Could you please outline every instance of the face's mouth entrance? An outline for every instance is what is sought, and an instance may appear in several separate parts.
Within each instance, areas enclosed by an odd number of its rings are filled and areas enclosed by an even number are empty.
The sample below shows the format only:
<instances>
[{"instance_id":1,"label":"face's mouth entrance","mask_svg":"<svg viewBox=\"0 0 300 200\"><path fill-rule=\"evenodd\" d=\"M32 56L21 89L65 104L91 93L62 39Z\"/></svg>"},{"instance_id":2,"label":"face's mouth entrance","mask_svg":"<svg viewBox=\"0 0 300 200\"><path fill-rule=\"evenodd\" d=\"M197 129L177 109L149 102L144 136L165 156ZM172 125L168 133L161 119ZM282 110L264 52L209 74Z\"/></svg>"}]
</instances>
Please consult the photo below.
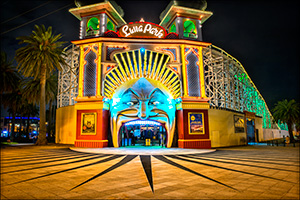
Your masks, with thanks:
<instances>
[{"instance_id":1,"label":"face's mouth entrance","mask_svg":"<svg viewBox=\"0 0 300 200\"><path fill-rule=\"evenodd\" d=\"M161 123L157 121L153 120L131 120L133 121L129 121L123 124L126 126L139 125L144 125L157 126L161 126Z\"/></svg>"},{"instance_id":2,"label":"face's mouth entrance","mask_svg":"<svg viewBox=\"0 0 300 200\"><path fill-rule=\"evenodd\" d=\"M128 121L122 124L121 128L119 130L119 146L122 147L165 147L167 143L168 135L167 131L165 127L165 124L158 121L146 119L147 120L136 119L138 120L134 120Z\"/></svg>"}]
</instances>

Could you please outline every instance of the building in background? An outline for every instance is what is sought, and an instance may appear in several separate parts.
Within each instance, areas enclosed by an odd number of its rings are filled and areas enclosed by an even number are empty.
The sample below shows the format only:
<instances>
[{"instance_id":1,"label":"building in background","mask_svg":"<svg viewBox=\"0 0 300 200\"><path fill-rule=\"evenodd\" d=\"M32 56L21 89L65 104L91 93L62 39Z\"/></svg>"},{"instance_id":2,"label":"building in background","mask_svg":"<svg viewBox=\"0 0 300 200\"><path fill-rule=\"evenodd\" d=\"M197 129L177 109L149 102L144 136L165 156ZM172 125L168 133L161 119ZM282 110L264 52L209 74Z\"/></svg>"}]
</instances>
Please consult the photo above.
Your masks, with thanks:
<instances>
[{"instance_id":1,"label":"building in background","mask_svg":"<svg viewBox=\"0 0 300 200\"><path fill-rule=\"evenodd\" d=\"M207 148L239 145L271 139L269 132L282 134L277 124L273 124L273 119L266 103L240 62L222 49L204 41L202 37L202 27L204 23L213 13L205 10L206 2L195 4L182 1L171 1L160 17L161 21L159 25L141 20L137 22L124 22L122 9L113 2L105 2L77 7L69 10L72 14L80 20L79 40L73 41L66 60L69 64L59 75L58 107L56 118L56 143L74 144L78 147L103 147L112 146L117 147L129 145L163 145L167 147L194 148Z\"/></svg>"},{"instance_id":2,"label":"building in background","mask_svg":"<svg viewBox=\"0 0 300 200\"><path fill-rule=\"evenodd\" d=\"M21 137L25 137L25 130L26 130L28 126L29 129L29 139L32 139L33 137L38 135L39 125L39 118L37 117L29 117L29 119L28 121L28 117L16 117L15 120L15 128L14 126L15 137L17 137L20 135L18 134L24 133ZM1 134L1 138L9 138L11 134L12 130L12 117L1 117L1 128L2 126ZM26 123L30 122L29 123L29 124Z\"/></svg>"}]
</instances>

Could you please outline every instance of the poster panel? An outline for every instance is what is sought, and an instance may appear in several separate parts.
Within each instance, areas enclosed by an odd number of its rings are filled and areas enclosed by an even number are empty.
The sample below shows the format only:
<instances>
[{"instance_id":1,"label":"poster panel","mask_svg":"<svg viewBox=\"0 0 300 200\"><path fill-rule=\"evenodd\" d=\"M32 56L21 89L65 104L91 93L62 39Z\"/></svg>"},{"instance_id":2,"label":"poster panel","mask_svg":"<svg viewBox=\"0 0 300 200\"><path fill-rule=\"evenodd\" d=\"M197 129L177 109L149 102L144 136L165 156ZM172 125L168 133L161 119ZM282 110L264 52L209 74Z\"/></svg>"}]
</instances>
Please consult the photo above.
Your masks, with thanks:
<instances>
[{"instance_id":1,"label":"poster panel","mask_svg":"<svg viewBox=\"0 0 300 200\"><path fill-rule=\"evenodd\" d=\"M188 115L189 121L188 119L189 125L189 134L205 134L204 127L204 113L188 113Z\"/></svg>"},{"instance_id":2,"label":"poster panel","mask_svg":"<svg viewBox=\"0 0 300 200\"><path fill-rule=\"evenodd\" d=\"M97 113L82 113L81 116L81 135L96 135L96 129Z\"/></svg>"},{"instance_id":3,"label":"poster panel","mask_svg":"<svg viewBox=\"0 0 300 200\"><path fill-rule=\"evenodd\" d=\"M234 121L235 133L243 133L245 132L244 117L242 116L234 115Z\"/></svg>"}]
</instances>

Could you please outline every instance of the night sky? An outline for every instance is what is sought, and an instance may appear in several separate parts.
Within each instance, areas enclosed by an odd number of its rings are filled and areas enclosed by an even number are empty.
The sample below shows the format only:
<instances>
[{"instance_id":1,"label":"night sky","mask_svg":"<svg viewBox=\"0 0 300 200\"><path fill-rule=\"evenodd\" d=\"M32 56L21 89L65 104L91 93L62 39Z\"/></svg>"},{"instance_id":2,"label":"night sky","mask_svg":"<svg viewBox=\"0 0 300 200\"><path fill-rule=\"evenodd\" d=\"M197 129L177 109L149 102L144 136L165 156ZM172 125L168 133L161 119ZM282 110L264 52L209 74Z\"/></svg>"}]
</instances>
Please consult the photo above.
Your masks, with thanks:
<instances>
[{"instance_id":1,"label":"night sky","mask_svg":"<svg viewBox=\"0 0 300 200\"><path fill-rule=\"evenodd\" d=\"M299 39L300 35L299 26L299 11L298 2L294 1L223 1L207 0L207 11L212 11L214 15L203 24L203 38L205 42L210 42L226 51L241 62L252 80L268 104L269 108L273 108L275 103L280 100L287 99L295 99L300 103L299 80L300 59L299 44ZM19 47L16 37L30 34L35 24L48 26L52 26L56 33L62 33L64 41L68 42L79 39L79 20L69 13L68 9L76 7L73 0L66 1L62 0L58 1L23 1L7 0L1 2L1 51L5 51L11 60L14 57L14 53ZM124 18L126 22L137 21L142 17L147 21L159 24L160 22L159 15L166 7L169 1L124 1L116 1L121 6L125 13ZM36 10L29 11L39 6Z\"/></svg>"}]
</instances>

